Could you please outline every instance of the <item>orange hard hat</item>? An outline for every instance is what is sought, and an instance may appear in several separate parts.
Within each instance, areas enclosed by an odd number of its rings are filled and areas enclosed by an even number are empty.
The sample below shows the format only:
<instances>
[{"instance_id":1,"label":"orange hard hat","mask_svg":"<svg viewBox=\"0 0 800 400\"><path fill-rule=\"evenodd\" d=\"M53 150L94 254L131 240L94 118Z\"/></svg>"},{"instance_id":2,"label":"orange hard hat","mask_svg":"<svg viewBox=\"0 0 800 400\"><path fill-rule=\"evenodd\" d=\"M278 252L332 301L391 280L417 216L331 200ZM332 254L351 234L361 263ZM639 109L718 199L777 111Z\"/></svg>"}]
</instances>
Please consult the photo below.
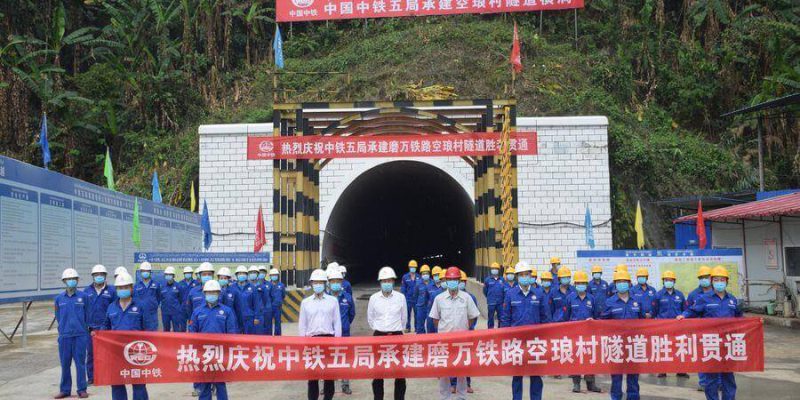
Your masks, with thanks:
<instances>
[{"instance_id":1,"label":"orange hard hat","mask_svg":"<svg viewBox=\"0 0 800 400\"><path fill-rule=\"evenodd\" d=\"M461 275L461 271L458 267L454 266L450 266L446 271L445 275L445 279L459 279L460 281Z\"/></svg>"}]
</instances>

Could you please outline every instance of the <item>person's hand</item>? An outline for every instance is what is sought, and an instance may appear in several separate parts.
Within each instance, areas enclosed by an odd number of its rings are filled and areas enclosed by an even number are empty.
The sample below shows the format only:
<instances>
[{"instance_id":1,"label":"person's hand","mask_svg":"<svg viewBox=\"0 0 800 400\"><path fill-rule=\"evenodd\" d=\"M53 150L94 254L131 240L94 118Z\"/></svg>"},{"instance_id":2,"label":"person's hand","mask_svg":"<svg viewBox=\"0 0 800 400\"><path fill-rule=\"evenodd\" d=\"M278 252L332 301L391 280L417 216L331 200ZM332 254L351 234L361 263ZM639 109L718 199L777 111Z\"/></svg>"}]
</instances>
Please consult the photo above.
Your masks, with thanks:
<instances>
[{"instance_id":1,"label":"person's hand","mask_svg":"<svg viewBox=\"0 0 800 400\"><path fill-rule=\"evenodd\" d=\"M681 320L685 318L683 315L679 315L675 318L678 320Z\"/></svg>"},{"instance_id":2,"label":"person's hand","mask_svg":"<svg viewBox=\"0 0 800 400\"><path fill-rule=\"evenodd\" d=\"M652 318L652 315L649 313L647 313L646 312L645 317L648 319Z\"/></svg>"},{"instance_id":3,"label":"person's hand","mask_svg":"<svg viewBox=\"0 0 800 400\"><path fill-rule=\"evenodd\" d=\"M254 325L257 325L261 322L257 319L254 320Z\"/></svg>"},{"instance_id":4,"label":"person's hand","mask_svg":"<svg viewBox=\"0 0 800 400\"><path fill-rule=\"evenodd\" d=\"M90 333L90 334L92 337L96 336L96 331L92 330Z\"/></svg>"},{"instance_id":5,"label":"person's hand","mask_svg":"<svg viewBox=\"0 0 800 400\"><path fill-rule=\"evenodd\" d=\"M595 319L593 318L588 318L587 321L591 321Z\"/></svg>"}]
</instances>

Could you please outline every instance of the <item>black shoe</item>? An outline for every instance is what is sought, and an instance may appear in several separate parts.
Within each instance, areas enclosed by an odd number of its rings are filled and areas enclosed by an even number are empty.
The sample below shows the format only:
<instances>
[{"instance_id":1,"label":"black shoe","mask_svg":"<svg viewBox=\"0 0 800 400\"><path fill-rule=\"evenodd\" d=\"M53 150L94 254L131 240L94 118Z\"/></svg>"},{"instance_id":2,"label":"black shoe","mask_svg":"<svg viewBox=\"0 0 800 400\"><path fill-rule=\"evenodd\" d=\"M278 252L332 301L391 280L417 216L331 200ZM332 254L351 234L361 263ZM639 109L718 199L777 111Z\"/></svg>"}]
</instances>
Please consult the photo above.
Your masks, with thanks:
<instances>
[{"instance_id":1,"label":"black shoe","mask_svg":"<svg viewBox=\"0 0 800 400\"><path fill-rule=\"evenodd\" d=\"M562 379L562 376L561 375L557 375L552 377L555 379L560 379L558 380Z\"/></svg>"},{"instance_id":2,"label":"black shoe","mask_svg":"<svg viewBox=\"0 0 800 400\"><path fill-rule=\"evenodd\" d=\"M686 379L690 378L690 375L686 373L679 373L678 372L677 377L682 378L688 378Z\"/></svg>"},{"instance_id":3,"label":"black shoe","mask_svg":"<svg viewBox=\"0 0 800 400\"><path fill-rule=\"evenodd\" d=\"M575 383L573 386L572 392L576 393L580 393L581 392L580 385L579 383Z\"/></svg>"},{"instance_id":4,"label":"black shoe","mask_svg":"<svg viewBox=\"0 0 800 400\"><path fill-rule=\"evenodd\" d=\"M666 378L667 376L667 374L663 373L659 374L656 376L659 378Z\"/></svg>"},{"instance_id":5,"label":"black shoe","mask_svg":"<svg viewBox=\"0 0 800 400\"><path fill-rule=\"evenodd\" d=\"M594 384L588 384L587 386L587 390L590 392L598 393L602 393L602 391L599 387Z\"/></svg>"},{"instance_id":6,"label":"black shoe","mask_svg":"<svg viewBox=\"0 0 800 400\"><path fill-rule=\"evenodd\" d=\"M704 387L702 386L698 386L697 389L698 392L704 392Z\"/></svg>"}]
</instances>

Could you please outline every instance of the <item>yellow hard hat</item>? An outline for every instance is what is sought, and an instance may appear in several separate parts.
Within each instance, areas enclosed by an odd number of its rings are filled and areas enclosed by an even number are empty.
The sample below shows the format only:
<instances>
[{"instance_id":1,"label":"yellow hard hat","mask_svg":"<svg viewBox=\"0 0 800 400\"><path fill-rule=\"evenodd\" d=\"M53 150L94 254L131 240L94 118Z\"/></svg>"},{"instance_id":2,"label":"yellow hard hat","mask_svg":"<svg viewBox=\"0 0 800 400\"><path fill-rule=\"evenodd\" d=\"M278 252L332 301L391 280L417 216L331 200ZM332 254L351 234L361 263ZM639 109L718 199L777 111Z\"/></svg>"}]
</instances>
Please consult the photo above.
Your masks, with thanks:
<instances>
[{"instance_id":1,"label":"yellow hard hat","mask_svg":"<svg viewBox=\"0 0 800 400\"><path fill-rule=\"evenodd\" d=\"M439 276L441 280L444 280L446 275L446 269L442 269L440 268Z\"/></svg>"},{"instance_id":2,"label":"yellow hard hat","mask_svg":"<svg viewBox=\"0 0 800 400\"><path fill-rule=\"evenodd\" d=\"M566 277L571 277L571 271L568 267L564 266L562 266L558 268L557 275L559 278Z\"/></svg>"},{"instance_id":3,"label":"yellow hard hat","mask_svg":"<svg viewBox=\"0 0 800 400\"><path fill-rule=\"evenodd\" d=\"M436 276L437 275L442 271L441 267L437 266L434 266L431 271L432 275Z\"/></svg>"},{"instance_id":4,"label":"yellow hard hat","mask_svg":"<svg viewBox=\"0 0 800 400\"><path fill-rule=\"evenodd\" d=\"M490 268L491 269L500 269L500 267L499 263L495 262L492 262Z\"/></svg>"},{"instance_id":5,"label":"yellow hard hat","mask_svg":"<svg viewBox=\"0 0 800 400\"><path fill-rule=\"evenodd\" d=\"M667 270L662 273L662 280L665 279L670 279L677 280L676 275L673 271L669 270Z\"/></svg>"},{"instance_id":6,"label":"yellow hard hat","mask_svg":"<svg viewBox=\"0 0 800 400\"><path fill-rule=\"evenodd\" d=\"M537 278L537 270L535 268L531 268L531 276L535 278L536 276Z\"/></svg>"},{"instance_id":7,"label":"yellow hard hat","mask_svg":"<svg viewBox=\"0 0 800 400\"><path fill-rule=\"evenodd\" d=\"M729 274L728 269L721 265L718 265L713 268L711 272L711 277L723 277L727 279L729 279Z\"/></svg>"},{"instance_id":8,"label":"yellow hard hat","mask_svg":"<svg viewBox=\"0 0 800 400\"><path fill-rule=\"evenodd\" d=\"M586 272L582 271L575 271L573 281L576 283L588 283L588 275Z\"/></svg>"},{"instance_id":9,"label":"yellow hard hat","mask_svg":"<svg viewBox=\"0 0 800 400\"><path fill-rule=\"evenodd\" d=\"M594 273L602 273L603 271L602 267L598 265L596 265L592 267L591 272Z\"/></svg>"},{"instance_id":10,"label":"yellow hard hat","mask_svg":"<svg viewBox=\"0 0 800 400\"><path fill-rule=\"evenodd\" d=\"M636 276L639 277L649 277L649 272L647 268L639 268L636 273Z\"/></svg>"},{"instance_id":11,"label":"yellow hard hat","mask_svg":"<svg viewBox=\"0 0 800 400\"><path fill-rule=\"evenodd\" d=\"M703 265L698 269L698 272L697 277L707 276L711 275L712 270L711 269L709 266Z\"/></svg>"},{"instance_id":12,"label":"yellow hard hat","mask_svg":"<svg viewBox=\"0 0 800 400\"><path fill-rule=\"evenodd\" d=\"M426 264L425 264L420 268L420 272L430 272L430 267Z\"/></svg>"},{"instance_id":13,"label":"yellow hard hat","mask_svg":"<svg viewBox=\"0 0 800 400\"><path fill-rule=\"evenodd\" d=\"M550 258L550 264L560 264L561 262L560 258L556 256L554 256Z\"/></svg>"},{"instance_id":14,"label":"yellow hard hat","mask_svg":"<svg viewBox=\"0 0 800 400\"><path fill-rule=\"evenodd\" d=\"M623 280L626 281L630 281L631 279L629 272L626 270L619 270L613 273L613 281Z\"/></svg>"},{"instance_id":15,"label":"yellow hard hat","mask_svg":"<svg viewBox=\"0 0 800 400\"><path fill-rule=\"evenodd\" d=\"M615 268L614 272L623 271L627 271L627 265L623 264L619 264L615 266Z\"/></svg>"},{"instance_id":16,"label":"yellow hard hat","mask_svg":"<svg viewBox=\"0 0 800 400\"><path fill-rule=\"evenodd\" d=\"M461 271L461 281L467 281L467 274L463 271Z\"/></svg>"},{"instance_id":17,"label":"yellow hard hat","mask_svg":"<svg viewBox=\"0 0 800 400\"><path fill-rule=\"evenodd\" d=\"M408 262L408 266L409 268L413 267L417 267L418 266L417 261L416 261L412 259Z\"/></svg>"},{"instance_id":18,"label":"yellow hard hat","mask_svg":"<svg viewBox=\"0 0 800 400\"><path fill-rule=\"evenodd\" d=\"M514 267L507 267L505 271L506 274L514 274L516 273Z\"/></svg>"},{"instance_id":19,"label":"yellow hard hat","mask_svg":"<svg viewBox=\"0 0 800 400\"><path fill-rule=\"evenodd\" d=\"M551 272L549 271L543 271L541 274L541 280L553 280L553 277Z\"/></svg>"}]
</instances>

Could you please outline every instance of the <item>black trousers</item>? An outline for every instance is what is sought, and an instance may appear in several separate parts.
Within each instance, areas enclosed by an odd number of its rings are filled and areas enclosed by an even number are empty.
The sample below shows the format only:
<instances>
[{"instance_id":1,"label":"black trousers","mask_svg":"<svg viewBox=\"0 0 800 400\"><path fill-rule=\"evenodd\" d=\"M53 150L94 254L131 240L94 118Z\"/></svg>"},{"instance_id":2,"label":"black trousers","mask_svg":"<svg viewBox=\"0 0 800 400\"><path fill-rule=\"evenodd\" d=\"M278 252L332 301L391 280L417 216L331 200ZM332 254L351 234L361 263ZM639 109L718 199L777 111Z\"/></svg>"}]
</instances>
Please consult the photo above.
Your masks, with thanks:
<instances>
[{"instance_id":1,"label":"black trousers","mask_svg":"<svg viewBox=\"0 0 800 400\"><path fill-rule=\"evenodd\" d=\"M394 400L405 400L406 384L406 380L402 378L394 380ZM372 381L373 396L375 400L384 400L384 379L376 379ZM385 332L375 331L373 336L386 336L403 335L402 331L390 332Z\"/></svg>"},{"instance_id":2,"label":"black trousers","mask_svg":"<svg viewBox=\"0 0 800 400\"><path fill-rule=\"evenodd\" d=\"M319 380L308 380L308 400L319 400ZM323 389L323 400L332 400L334 396L335 390L335 385L333 380L324 380ZM321 337L331 337L334 335L315 335Z\"/></svg>"}]
</instances>

